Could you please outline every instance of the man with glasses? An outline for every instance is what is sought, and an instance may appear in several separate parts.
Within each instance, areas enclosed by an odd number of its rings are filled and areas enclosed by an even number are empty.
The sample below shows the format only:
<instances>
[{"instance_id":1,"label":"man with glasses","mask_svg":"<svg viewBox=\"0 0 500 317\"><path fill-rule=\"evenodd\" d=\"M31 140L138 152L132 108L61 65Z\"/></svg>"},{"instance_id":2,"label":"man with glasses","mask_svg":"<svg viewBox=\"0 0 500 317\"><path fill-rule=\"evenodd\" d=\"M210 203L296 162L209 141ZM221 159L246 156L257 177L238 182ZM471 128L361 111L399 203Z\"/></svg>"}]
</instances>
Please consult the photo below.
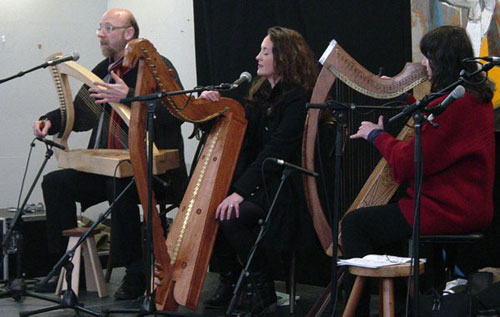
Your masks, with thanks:
<instances>
[{"instance_id":1,"label":"man with glasses","mask_svg":"<svg viewBox=\"0 0 500 317\"><path fill-rule=\"evenodd\" d=\"M131 12L124 9L111 9L104 14L97 29L100 47L105 59L91 71L103 79L104 83L97 83L97 88L82 87L75 99L75 118L74 131L92 131L88 148L128 148L127 138L116 138L112 131L117 130L129 131L126 124L122 122L107 103L116 102L123 98L134 95L137 73L137 69L129 69L122 66L125 46L130 41L138 37L140 28ZM76 202L80 202L82 211L91 206L104 201L113 202L115 197L120 194L130 181L130 178L121 179L81 172L69 168L52 172L44 176L42 187L47 217L47 234L49 249L53 259L58 259L66 252L67 240L62 238L62 231L77 226L76 211ZM137 190L134 185L115 205L112 211L111 223L112 237L111 242L113 266L126 266L126 273L122 285L114 295L117 300L134 299L144 294L146 284L142 259L141 229ZM170 115L165 107L158 103L155 113L155 144L160 149L178 149L181 161L178 169L168 171L162 178L170 184L167 194L166 201L177 202L182 198L187 177L183 151L183 141L180 127L182 122ZM42 116L33 126L34 136L41 137L57 133L61 126L61 112L57 109ZM88 108L84 96L89 94L96 103L102 106L102 111L96 115ZM169 69L175 69L171 62L164 57L165 63ZM55 289L55 284L50 284L45 291ZM176 71L175 80L180 83Z\"/></svg>"}]
</instances>

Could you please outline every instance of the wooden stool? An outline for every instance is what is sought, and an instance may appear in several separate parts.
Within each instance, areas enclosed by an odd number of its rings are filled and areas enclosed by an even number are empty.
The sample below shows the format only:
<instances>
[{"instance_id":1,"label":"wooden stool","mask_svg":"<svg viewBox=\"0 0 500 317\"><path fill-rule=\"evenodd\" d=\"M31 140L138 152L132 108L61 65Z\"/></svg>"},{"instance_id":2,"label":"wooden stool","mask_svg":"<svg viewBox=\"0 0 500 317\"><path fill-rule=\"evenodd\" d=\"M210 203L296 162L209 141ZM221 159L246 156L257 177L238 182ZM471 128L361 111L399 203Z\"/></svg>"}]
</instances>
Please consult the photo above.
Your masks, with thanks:
<instances>
[{"instance_id":1,"label":"wooden stool","mask_svg":"<svg viewBox=\"0 0 500 317\"><path fill-rule=\"evenodd\" d=\"M85 263L86 286L88 291L97 291L99 297L103 297L107 296L107 292L104 281L104 277L100 261L97 252L94 235L101 230L95 228L80 246L76 248L72 261L73 265L72 278L71 282L72 288L75 294L78 295L82 250ZM88 228L75 228L62 231L64 236L69 238L67 249L68 250L72 249L76 244L82 235L86 232ZM62 289L67 289L67 283L65 279L66 270L62 268L59 277L55 294L59 296L62 292Z\"/></svg>"},{"instance_id":2,"label":"wooden stool","mask_svg":"<svg viewBox=\"0 0 500 317\"><path fill-rule=\"evenodd\" d=\"M377 269L352 266L349 267L349 272L357 277L345 308L343 316L346 317L354 316L358 304L368 277L380 278L380 303L379 316L395 316L394 301L394 289L393 278L398 277L409 276L413 274L410 270L410 264L399 264L388 266L376 268ZM424 263L420 262L419 265L419 274L422 274L424 270Z\"/></svg>"}]
</instances>

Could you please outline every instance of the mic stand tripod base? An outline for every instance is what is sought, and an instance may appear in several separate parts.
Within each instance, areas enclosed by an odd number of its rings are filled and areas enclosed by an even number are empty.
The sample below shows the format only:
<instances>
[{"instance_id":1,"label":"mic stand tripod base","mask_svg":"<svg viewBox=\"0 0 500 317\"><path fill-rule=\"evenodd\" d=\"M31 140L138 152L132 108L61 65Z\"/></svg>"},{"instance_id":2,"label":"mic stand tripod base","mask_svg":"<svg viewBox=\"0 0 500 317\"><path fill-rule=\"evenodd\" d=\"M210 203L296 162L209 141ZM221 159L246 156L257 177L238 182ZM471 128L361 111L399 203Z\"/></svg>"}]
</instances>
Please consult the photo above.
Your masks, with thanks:
<instances>
[{"instance_id":1,"label":"mic stand tripod base","mask_svg":"<svg viewBox=\"0 0 500 317\"><path fill-rule=\"evenodd\" d=\"M27 296L52 302L59 303L58 299L53 298L37 294L26 290L26 284L22 274L21 264L23 259L23 244L22 225L23 221L22 217L24 212L25 207L48 161L53 154L52 145L47 145L45 157L21 206L16 212L10 224L10 227L2 241L2 259L1 264L6 262L2 260L8 254L7 250L12 246L16 254L16 277L9 285L8 290L0 294L0 297L6 297L11 296L16 302ZM33 142L31 146L35 146ZM14 246L10 245L14 242Z\"/></svg>"},{"instance_id":2,"label":"mic stand tripod base","mask_svg":"<svg viewBox=\"0 0 500 317\"><path fill-rule=\"evenodd\" d=\"M71 262L76 250L102 221L110 214L114 206L134 183L134 178L130 182L122 191L110 205L108 209L102 214L99 217L80 237L74 246L64 254L52 270L41 282L41 286L46 285L50 278L54 276L63 266L66 271L65 277L67 288L63 293L61 300L50 299L46 299L59 304L57 305L36 310L20 313L20 316L28 316L42 313L55 310L69 308L79 312L85 312L94 316L100 316L101 314L90 310L83 307L83 305L78 303L78 300L76 295L72 289L72 279L73 263Z\"/></svg>"},{"instance_id":3,"label":"mic stand tripod base","mask_svg":"<svg viewBox=\"0 0 500 317\"><path fill-rule=\"evenodd\" d=\"M74 310L77 312L84 312L93 316L100 316L100 314L89 309L84 308L82 304L78 303L78 299L71 286L72 275L73 265L71 261L67 261L64 267L66 270L65 278L67 283L67 289L63 291L63 295L62 295L60 300L44 298L48 300L59 304L47 307L32 311L25 312L21 312L20 315L21 317L25 316L29 316L60 309L64 309L69 308Z\"/></svg>"},{"instance_id":4,"label":"mic stand tripod base","mask_svg":"<svg viewBox=\"0 0 500 317\"><path fill-rule=\"evenodd\" d=\"M68 261L64 264L64 268L66 271L65 278L67 285L67 289L63 291L61 299L56 299L35 294L31 296L53 302L57 304L57 305L47 307L36 310L24 312L20 312L20 316L29 316L43 313L55 310L63 309L67 309L67 308L75 310L77 312L84 312L93 316L100 316L100 313L95 312L89 309L83 307L83 304L80 304L77 297L72 288L71 282L72 280L73 263L69 260L69 256L64 258Z\"/></svg>"},{"instance_id":5,"label":"mic stand tripod base","mask_svg":"<svg viewBox=\"0 0 500 317\"><path fill-rule=\"evenodd\" d=\"M57 299L41 295L27 290L27 286L23 278L16 278L9 284L8 289L0 293L0 298L11 297L16 301L20 301L22 298L27 296L39 299L50 301L56 303L59 301Z\"/></svg>"}]
</instances>

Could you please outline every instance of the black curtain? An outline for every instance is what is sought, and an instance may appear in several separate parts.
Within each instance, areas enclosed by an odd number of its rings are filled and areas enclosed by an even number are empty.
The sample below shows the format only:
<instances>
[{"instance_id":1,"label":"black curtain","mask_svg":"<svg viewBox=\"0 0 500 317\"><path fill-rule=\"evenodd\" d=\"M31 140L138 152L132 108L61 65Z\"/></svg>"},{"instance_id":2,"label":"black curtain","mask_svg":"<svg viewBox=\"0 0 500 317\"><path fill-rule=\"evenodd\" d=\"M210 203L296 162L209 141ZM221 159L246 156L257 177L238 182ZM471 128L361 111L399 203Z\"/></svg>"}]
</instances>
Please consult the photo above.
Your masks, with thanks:
<instances>
[{"instance_id":1,"label":"black curtain","mask_svg":"<svg viewBox=\"0 0 500 317\"><path fill-rule=\"evenodd\" d=\"M411 60L410 0L360 1L290 0L194 0L197 76L199 85L207 85L234 81L244 71L248 71L255 77L256 65L255 57L259 52L262 39L266 36L268 27L277 25L294 29L303 35L318 59L333 38L355 59L373 73L378 73L381 66L385 75L394 75L401 71L405 63ZM244 89L229 92L228 97L238 98L245 94Z\"/></svg>"}]
</instances>

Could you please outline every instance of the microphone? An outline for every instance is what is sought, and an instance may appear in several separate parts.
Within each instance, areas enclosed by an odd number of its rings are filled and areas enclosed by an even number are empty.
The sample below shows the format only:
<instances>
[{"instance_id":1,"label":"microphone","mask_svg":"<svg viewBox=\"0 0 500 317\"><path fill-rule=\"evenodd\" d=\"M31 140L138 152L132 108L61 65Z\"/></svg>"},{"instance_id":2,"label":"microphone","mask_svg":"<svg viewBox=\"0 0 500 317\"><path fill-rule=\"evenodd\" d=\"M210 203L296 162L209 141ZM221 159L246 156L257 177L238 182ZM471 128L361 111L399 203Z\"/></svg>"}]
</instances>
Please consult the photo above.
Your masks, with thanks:
<instances>
[{"instance_id":1,"label":"microphone","mask_svg":"<svg viewBox=\"0 0 500 317\"><path fill-rule=\"evenodd\" d=\"M74 50L71 54L63 55L64 56L57 57L48 61L44 64L43 65L44 68L48 66L54 66L61 63L73 60L76 61L80 58L79 53L75 51Z\"/></svg>"},{"instance_id":2,"label":"microphone","mask_svg":"<svg viewBox=\"0 0 500 317\"><path fill-rule=\"evenodd\" d=\"M47 139L39 137L36 137L37 140L42 142L49 146L52 146L58 148L62 150L65 150L65 146L62 145Z\"/></svg>"},{"instance_id":3,"label":"microphone","mask_svg":"<svg viewBox=\"0 0 500 317\"><path fill-rule=\"evenodd\" d=\"M241 73L239 78L233 82L230 86L230 89L234 89L239 87L241 85L252 80L252 76L248 71L247 73L246 71Z\"/></svg>"},{"instance_id":4,"label":"microphone","mask_svg":"<svg viewBox=\"0 0 500 317\"><path fill-rule=\"evenodd\" d=\"M462 85L458 85L438 106L429 108L425 107L424 111L429 112L433 114L438 115L445 111L446 107L448 106L456 100L461 98L463 97L465 93L465 89Z\"/></svg>"},{"instance_id":5,"label":"microphone","mask_svg":"<svg viewBox=\"0 0 500 317\"><path fill-rule=\"evenodd\" d=\"M279 165L294 169L300 172L310 176L315 177L319 176L319 174L315 172L305 169L301 167L287 162L281 159L273 158L268 158L269 160L278 165Z\"/></svg>"},{"instance_id":6,"label":"microphone","mask_svg":"<svg viewBox=\"0 0 500 317\"><path fill-rule=\"evenodd\" d=\"M488 62L491 62L497 65L499 65L500 63L500 57L496 56L483 56L485 57L481 57L479 58Z\"/></svg>"}]
</instances>

